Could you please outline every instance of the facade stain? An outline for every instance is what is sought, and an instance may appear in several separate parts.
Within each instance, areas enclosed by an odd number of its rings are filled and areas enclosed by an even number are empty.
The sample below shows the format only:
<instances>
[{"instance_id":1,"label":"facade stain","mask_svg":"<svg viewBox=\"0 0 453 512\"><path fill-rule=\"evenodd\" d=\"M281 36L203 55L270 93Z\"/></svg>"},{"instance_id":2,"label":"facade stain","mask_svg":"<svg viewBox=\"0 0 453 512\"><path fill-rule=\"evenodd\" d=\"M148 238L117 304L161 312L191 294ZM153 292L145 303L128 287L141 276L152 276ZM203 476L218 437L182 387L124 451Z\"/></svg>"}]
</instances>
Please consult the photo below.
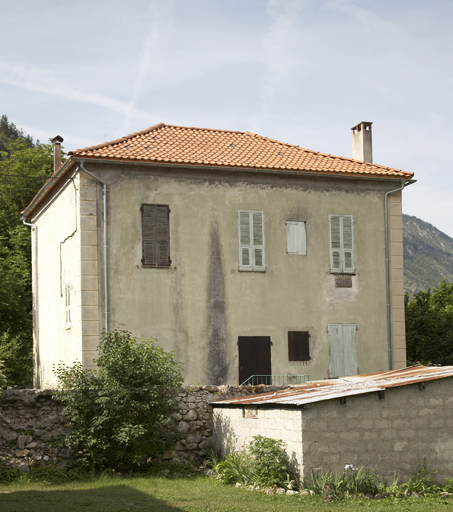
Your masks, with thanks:
<instances>
[{"instance_id":1,"label":"facade stain","mask_svg":"<svg viewBox=\"0 0 453 512\"><path fill-rule=\"evenodd\" d=\"M209 384L219 385L225 381L225 375L227 364L227 340L226 317L225 282L222 260L222 253L220 241L218 225L215 219L211 222L210 235L209 273L208 280L207 300L208 310L207 319L208 365L207 372Z\"/></svg>"}]
</instances>

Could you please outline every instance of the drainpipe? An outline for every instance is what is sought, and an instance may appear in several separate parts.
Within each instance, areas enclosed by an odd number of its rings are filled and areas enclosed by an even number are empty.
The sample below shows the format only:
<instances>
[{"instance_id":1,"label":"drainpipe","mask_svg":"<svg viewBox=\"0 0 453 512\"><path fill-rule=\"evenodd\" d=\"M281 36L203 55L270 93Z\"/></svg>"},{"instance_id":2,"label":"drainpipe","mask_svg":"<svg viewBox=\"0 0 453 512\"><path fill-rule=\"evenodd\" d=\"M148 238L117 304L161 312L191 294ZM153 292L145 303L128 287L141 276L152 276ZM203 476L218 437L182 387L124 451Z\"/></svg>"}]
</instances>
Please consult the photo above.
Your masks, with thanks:
<instances>
[{"instance_id":1,"label":"drainpipe","mask_svg":"<svg viewBox=\"0 0 453 512\"><path fill-rule=\"evenodd\" d=\"M388 357L389 371L393 369L392 358L391 322L390 292L390 278L389 255L389 241L388 218L388 195L402 190L407 186L415 182L417 180L413 180L402 183L402 186L396 189L389 191L385 193L385 205L384 209L385 219L385 239L386 273L386 285L387 307L387 326L388 348Z\"/></svg>"},{"instance_id":2,"label":"drainpipe","mask_svg":"<svg viewBox=\"0 0 453 512\"><path fill-rule=\"evenodd\" d=\"M34 328L35 332L34 336L35 340L35 346L38 350L39 345L38 341L39 337L39 321L38 298L38 283L37 246L37 234L38 228L36 224L29 223L22 219L23 224L31 228L34 235L33 246L33 257L32 255L34 277L33 281L34 283L35 313L35 319ZM38 357L35 357L35 363L36 367L34 373L39 380L39 377L37 371ZM27 385L29 381L28 368L28 347L27 350ZM39 388L39 381L37 386Z\"/></svg>"},{"instance_id":3,"label":"drainpipe","mask_svg":"<svg viewBox=\"0 0 453 512\"><path fill-rule=\"evenodd\" d=\"M105 331L108 332L109 330L109 295L108 278L107 257L108 253L107 234L107 186L105 182L84 168L84 160L79 160L79 166L80 170L84 172L98 182L102 184L103 188L103 225L104 247L104 281L105 287L104 291L105 299Z\"/></svg>"}]
</instances>

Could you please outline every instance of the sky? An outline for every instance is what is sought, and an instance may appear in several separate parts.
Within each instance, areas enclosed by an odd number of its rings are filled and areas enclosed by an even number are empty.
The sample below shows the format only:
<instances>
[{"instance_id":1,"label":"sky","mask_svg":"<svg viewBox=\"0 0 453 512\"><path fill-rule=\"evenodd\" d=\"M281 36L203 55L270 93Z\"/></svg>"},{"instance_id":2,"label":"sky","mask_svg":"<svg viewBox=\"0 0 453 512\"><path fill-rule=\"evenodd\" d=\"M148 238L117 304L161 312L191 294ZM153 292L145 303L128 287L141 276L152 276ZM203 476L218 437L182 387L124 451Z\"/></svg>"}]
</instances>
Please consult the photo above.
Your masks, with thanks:
<instances>
[{"instance_id":1,"label":"sky","mask_svg":"<svg viewBox=\"0 0 453 512\"><path fill-rule=\"evenodd\" d=\"M417 181L403 192L403 212L424 219L453 238L453 210L450 199L453 189L453 122L453 40L453 2L449 0L119 0L13 0L0 0L0 115L4 114L19 128L43 143L58 134L64 138L63 148L68 151L109 141L158 123L253 132L273 139L329 154L351 157L351 128L362 121L373 121L373 163L414 172Z\"/></svg>"}]
</instances>

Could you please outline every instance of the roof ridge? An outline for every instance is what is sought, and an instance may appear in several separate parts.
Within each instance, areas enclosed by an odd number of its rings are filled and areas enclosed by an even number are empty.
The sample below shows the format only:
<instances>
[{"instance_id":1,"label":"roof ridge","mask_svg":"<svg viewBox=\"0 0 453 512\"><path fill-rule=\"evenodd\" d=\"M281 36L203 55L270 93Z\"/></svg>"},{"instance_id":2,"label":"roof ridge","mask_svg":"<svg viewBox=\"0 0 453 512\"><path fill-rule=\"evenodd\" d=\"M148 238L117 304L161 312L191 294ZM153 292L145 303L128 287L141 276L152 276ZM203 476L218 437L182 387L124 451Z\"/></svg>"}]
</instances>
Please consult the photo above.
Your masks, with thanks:
<instances>
[{"instance_id":1,"label":"roof ridge","mask_svg":"<svg viewBox=\"0 0 453 512\"><path fill-rule=\"evenodd\" d=\"M78 152L86 150L90 150L101 149L108 146L118 144L127 140L129 140L134 137L148 133L152 131L170 125L166 125L163 123L159 123L148 128L125 136L120 138L93 146L82 148L72 151L68 152L68 155L72 155Z\"/></svg>"},{"instance_id":2,"label":"roof ridge","mask_svg":"<svg viewBox=\"0 0 453 512\"><path fill-rule=\"evenodd\" d=\"M233 133L240 134L245 134L248 132L245 132L237 130L229 130L212 128L194 127L190 127L178 125L175 125L167 124L166 127L178 128L194 130L208 131L219 132Z\"/></svg>"}]
</instances>

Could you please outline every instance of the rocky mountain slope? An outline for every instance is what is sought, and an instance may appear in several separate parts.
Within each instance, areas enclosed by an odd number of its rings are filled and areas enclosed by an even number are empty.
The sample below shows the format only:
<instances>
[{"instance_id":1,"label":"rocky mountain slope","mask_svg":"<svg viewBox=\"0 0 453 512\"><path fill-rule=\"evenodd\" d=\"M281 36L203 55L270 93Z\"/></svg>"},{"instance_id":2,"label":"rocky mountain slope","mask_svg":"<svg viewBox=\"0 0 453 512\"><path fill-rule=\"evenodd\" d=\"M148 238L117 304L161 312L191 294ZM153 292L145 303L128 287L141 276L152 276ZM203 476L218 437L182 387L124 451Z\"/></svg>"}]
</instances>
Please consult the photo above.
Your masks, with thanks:
<instances>
[{"instance_id":1,"label":"rocky mountain slope","mask_svg":"<svg viewBox=\"0 0 453 512\"><path fill-rule=\"evenodd\" d=\"M416 217L403 214L404 271L404 278L405 290L412 293L430 288L435 287L445 278L448 282L453 282L453 239L430 224Z\"/></svg>"}]
</instances>

